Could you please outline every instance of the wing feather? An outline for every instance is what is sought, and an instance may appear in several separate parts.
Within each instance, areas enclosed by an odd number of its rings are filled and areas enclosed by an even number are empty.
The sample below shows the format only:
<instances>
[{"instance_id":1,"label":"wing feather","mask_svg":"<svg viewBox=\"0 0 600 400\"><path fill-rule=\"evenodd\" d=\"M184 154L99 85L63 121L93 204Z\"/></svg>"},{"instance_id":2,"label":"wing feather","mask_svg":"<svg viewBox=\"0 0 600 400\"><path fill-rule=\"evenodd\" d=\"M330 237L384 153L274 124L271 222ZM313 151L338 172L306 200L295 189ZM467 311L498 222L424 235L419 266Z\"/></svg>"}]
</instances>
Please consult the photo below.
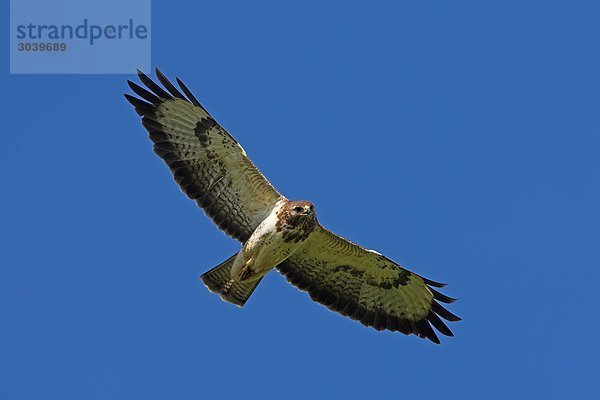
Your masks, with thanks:
<instances>
[{"instance_id":1,"label":"wing feather","mask_svg":"<svg viewBox=\"0 0 600 400\"><path fill-rule=\"evenodd\" d=\"M197 203L221 230L244 243L260 223L269 214L279 201L284 199L255 166L235 139L211 117L183 83L177 78L182 94L157 68L156 73L158 79L166 89L162 88L139 70L138 77L146 88L132 82L128 81L129 86L139 98L126 94L126 98L135 108L154 145L154 152L161 157L169 167L177 183L185 194Z\"/></svg>"},{"instance_id":2,"label":"wing feather","mask_svg":"<svg viewBox=\"0 0 600 400\"><path fill-rule=\"evenodd\" d=\"M307 291L312 299L343 315L359 321L364 325L380 330L398 331L407 334L414 334L422 338L427 338L436 344L440 342L433 328L447 336L453 336L451 331L439 317L452 321L461 320L440 305L436 300L450 304L455 300L431 288L442 284L428 280L403 268L383 255L363 248L319 226L301 249L277 267L287 280L301 290Z\"/></svg>"}]
</instances>

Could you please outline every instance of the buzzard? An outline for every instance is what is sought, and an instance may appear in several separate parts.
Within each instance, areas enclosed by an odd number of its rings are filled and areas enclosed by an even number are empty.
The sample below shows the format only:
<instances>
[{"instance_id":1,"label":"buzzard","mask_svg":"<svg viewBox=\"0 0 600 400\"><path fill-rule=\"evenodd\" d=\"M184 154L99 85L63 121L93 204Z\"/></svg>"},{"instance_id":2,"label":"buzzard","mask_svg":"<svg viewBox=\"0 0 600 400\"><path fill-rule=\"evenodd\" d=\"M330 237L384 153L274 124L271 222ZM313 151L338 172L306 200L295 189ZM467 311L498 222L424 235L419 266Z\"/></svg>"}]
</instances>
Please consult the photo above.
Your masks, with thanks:
<instances>
[{"instance_id":1,"label":"buzzard","mask_svg":"<svg viewBox=\"0 0 600 400\"><path fill-rule=\"evenodd\" d=\"M443 320L460 321L439 303L451 303L455 300L435 290L445 285L413 273L378 252L364 248L328 230L319 224L314 205L308 201L291 201L278 192L256 167L236 139L215 121L184 84L177 78L178 89L156 68L156 76L162 87L139 70L138 75L145 88L128 80L129 87L138 97L126 94L126 98L135 108L154 145L154 151L168 166L181 190L203 210L221 230L242 243L242 247L237 253L201 276L205 285L224 300L240 307L244 305L264 276L275 267L292 284L309 294L312 299L343 315L359 321L365 326L416 335L436 343L440 342L433 328L446 336L454 336Z\"/></svg>"}]
</instances>

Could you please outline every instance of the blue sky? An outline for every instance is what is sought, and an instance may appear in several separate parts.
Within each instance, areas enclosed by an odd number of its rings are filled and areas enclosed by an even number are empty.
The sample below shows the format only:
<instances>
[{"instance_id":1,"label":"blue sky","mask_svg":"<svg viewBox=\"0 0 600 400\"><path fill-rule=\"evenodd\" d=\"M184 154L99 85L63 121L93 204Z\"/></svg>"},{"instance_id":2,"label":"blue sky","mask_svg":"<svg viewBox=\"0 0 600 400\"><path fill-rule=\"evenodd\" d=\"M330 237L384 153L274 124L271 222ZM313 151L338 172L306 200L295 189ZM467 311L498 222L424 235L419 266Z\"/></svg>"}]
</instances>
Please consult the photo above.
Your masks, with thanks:
<instances>
[{"instance_id":1,"label":"blue sky","mask_svg":"<svg viewBox=\"0 0 600 400\"><path fill-rule=\"evenodd\" d=\"M412 398L478 399L591 397L596 391L598 312L600 197L600 66L598 2L503 1L353 3L349 2L191 2L176 0L152 4L152 62L170 77L179 76L221 124L236 136L266 176L288 197L313 200L322 224L356 242L374 248L424 276L450 284L444 292L461 299L450 308L464 319L451 325L456 335L437 346L413 336L374 331L330 312L271 272L242 311L221 301L206 290L197 277L238 250L238 244L218 231L177 188L168 170L155 155L137 116L124 99L126 75L9 76L8 37L3 36L0 108L3 115L0 212L1 277L0 282L0 399L142 399L255 398Z\"/></svg>"}]
</instances>

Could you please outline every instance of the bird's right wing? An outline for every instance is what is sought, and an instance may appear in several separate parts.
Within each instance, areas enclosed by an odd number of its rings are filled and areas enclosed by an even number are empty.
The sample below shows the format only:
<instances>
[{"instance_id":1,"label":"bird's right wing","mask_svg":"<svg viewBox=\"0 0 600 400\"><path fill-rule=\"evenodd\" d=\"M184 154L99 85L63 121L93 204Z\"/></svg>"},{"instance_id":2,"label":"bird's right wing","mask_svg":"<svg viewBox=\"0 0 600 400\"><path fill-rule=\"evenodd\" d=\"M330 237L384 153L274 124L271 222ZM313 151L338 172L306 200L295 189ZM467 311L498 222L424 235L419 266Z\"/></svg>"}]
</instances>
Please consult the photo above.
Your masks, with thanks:
<instances>
[{"instance_id":1,"label":"bird's right wing","mask_svg":"<svg viewBox=\"0 0 600 400\"><path fill-rule=\"evenodd\" d=\"M125 96L142 118L142 123L149 133L150 138L154 143L154 150L168 165L182 191L197 203L221 230L242 242L246 241L258 225L265 219L280 200L284 199L255 166L235 139L213 119L179 79L176 80L185 96L157 69L156 74L164 89L138 70L139 78L148 90L128 80L129 86L140 98L126 94Z\"/></svg>"}]
</instances>

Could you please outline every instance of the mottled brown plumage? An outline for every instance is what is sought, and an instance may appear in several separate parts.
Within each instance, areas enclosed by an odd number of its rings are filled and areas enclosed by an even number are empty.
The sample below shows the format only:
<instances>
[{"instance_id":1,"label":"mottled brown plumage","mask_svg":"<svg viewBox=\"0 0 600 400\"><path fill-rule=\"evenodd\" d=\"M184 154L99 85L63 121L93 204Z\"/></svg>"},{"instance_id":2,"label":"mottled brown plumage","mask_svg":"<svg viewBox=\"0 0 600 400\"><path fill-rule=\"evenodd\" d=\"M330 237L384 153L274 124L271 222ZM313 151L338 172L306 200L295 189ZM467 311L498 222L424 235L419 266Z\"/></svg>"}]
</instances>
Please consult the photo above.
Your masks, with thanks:
<instances>
[{"instance_id":1,"label":"mottled brown plumage","mask_svg":"<svg viewBox=\"0 0 600 400\"><path fill-rule=\"evenodd\" d=\"M258 170L237 141L211 117L185 85L178 78L179 90L159 70L155 72L163 88L139 71L139 78L146 88L129 81L129 86L139 97L125 95L140 116L154 146L154 150L167 164L181 190L198 204L218 227L242 243L242 250L201 276L208 288L233 304L243 306L265 274L275 267L294 285L308 293L312 299L339 313L379 330L385 329L419 336L440 343L434 329L450 337L452 333L442 320L459 321L457 317L439 304L455 301L433 289L444 285L424 278L407 270L383 255L355 244L327 230L318 223L313 203L306 201L290 201L280 194Z\"/></svg>"}]
</instances>

